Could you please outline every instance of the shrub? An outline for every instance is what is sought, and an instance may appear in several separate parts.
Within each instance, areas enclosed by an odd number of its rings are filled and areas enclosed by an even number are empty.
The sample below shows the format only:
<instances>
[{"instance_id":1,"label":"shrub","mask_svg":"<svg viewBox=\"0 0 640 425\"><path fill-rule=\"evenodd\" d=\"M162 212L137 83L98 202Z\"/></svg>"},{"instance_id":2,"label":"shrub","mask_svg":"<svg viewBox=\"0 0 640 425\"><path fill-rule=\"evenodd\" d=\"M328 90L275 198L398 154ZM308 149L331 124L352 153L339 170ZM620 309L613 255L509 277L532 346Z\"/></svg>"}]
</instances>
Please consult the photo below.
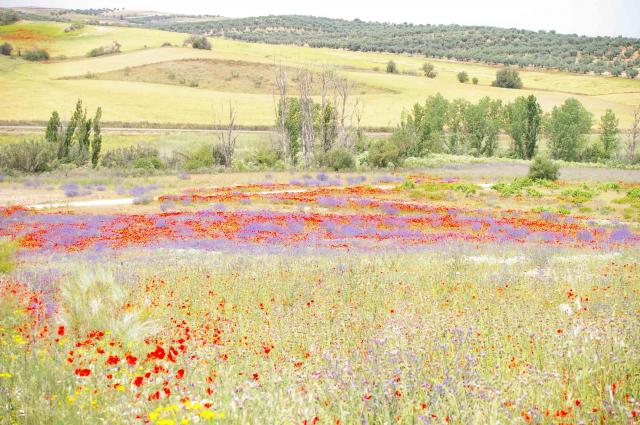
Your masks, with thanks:
<instances>
[{"instance_id":1,"label":"shrub","mask_svg":"<svg viewBox=\"0 0 640 425\"><path fill-rule=\"evenodd\" d=\"M464 71L462 71L457 74L457 78L460 83L464 83L468 82L469 78L468 73Z\"/></svg>"},{"instance_id":2,"label":"shrub","mask_svg":"<svg viewBox=\"0 0 640 425\"><path fill-rule=\"evenodd\" d=\"M429 63L424 63L422 67L424 74L427 78L434 78L438 75L433 64Z\"/></svg>"},{"instance_id":3,"label":"shrub","mask_svg":"<svg viewBox=\"0 0 640 425\"><path fill-rule=\"evenodd\" d=\"M508 88L521 89L523 86L521 79L520 79L518 71L514 69L509 67L505 67L497 71L496 76L496 80L492 82L492 86L497 87Z\"/></svg>"},{"instance_id":4,"label":"shrub","mask_svg":"<svg viewBox=\"0 0 640 425\"><path fill-rule=\"evenodd\" d=\"M393 60L389 60L386 66L386 72L389 73L395 74L399 72L398 71L397 66Z\"/></svg>"},{"instance_id":5,"label":"shrub","mask_svg":"<svg viewBox=\"0 0 640 425\"><path fill-rule=\"evenodd\" d=\"M153 163L160 161L159 157L159 153L157 149L149 146L140 145L121 148L119 148L108 151L102 156L101 164L106 167L113 168L135 168L135 164L145 164L145 161L138 162L142 160L147 160Z\"/></svg>"},{"instance_id":6,"label":"shrub","mask_svg":"<svg viewBox=\"0 0 640 425\"><path fill-rule=\"evenodd\" d=\"M64 29L64 32L67 33L71 32L84 28L85 25L82 23L74 23Z\"/></svg>"},{"instance_id":7,"label":"shrub","mask_svg":"<svg viewBox=\"0 0 640 425\"><path fill-rule=\"evenodd\" d=\"M258 166L262 166L268 168L273 168L277 165L280 160L281 156L279 152L273 149L263 147L257 149L253 152L251 154L249 158L249 162L253 164Z\"/></svg>"},{"instance_id":8,"label":"shrub","mask_svg":"<svg viewBox=\"0 0 640 425\"><path fill-rule=\"evenodd\" d=\"M56 160L57 146L41 140L25 140L25 141L6 145L0 148L0 169L4 169L18 171L28 173L35 173L47 171L54 167Z\"/></svg>"},{"instance_id":9,"label":"shrub","mask_svg":"<svg viewBox=\"0 0 640 425\"><path fill-rule=\"evenodd\" d=\"M477 77L473 77L472 79L472 83L475 85L477 85L479 81L479 80Z\"/></svg>"},{"instance_id":10,"label":"shrub","mask_svg":"<svg viewBox=\"0 0 640 425\"><path fill-rule=\"evenodd\" d=\"M402 165L402 152L397 144L390 140L379 140L371 145L367 157L367 163L372 166L380 168L389 167L396 167Z\"/></svg>"},{"instance_id":11,"label":"shrub","mask_svg":"<svg viewBox=\"0 0 640 425\"><path fill-rule=\"evenodd\" d=\"M137 169L151 170L155 170L164 168L164 163L157 157L142 157L144 158L139 158L133 163L133 167Z\"/></svg>"},{"instance_id":12,"label":"shrub","mask_svg":"<svg viewBox=\"0 0 640 425\"><path fill-rule=\"evenodd\" d=\"M353 157L350 152L344 149L337 148L325 153L321 154L318 161L321 166L329 168L338 171L348 169L353 169L355 166L355 162Z\"/></svg>"},{"instance_id":13,"label":"shrub","mask_svg":"<svg viewBox=\"0 0 640 425\"><path fill-rule=\"evenodd\" d=\"M547 158L541 157L536 157L530 167L528 175L530 179L535 180L549 180L554 181L559 178L559 166L555 163Z\"/></svg>"},{"instance_id":14,"label":"shrub","mask_svg":"<svg viewBox=\"0 0 640 425\"><path fill-rule=\"evenodd\" d=\"M9 43L6 42L1 45L0 46L0 54L6 56L10 56L12 52L13 48Z\"/></svg>"},{"instance_id":15,"label":"shrub","mask_svg":"<svg viewBox=\"0 0 640 425\"><path fill-rule=\"evenodd\" d=\"M111 54L120 53L121 45L115 40L110 46L101 46L93 49L87 53L87 57L96 57L104 55Z\"/></svg>"},{"instance_id":16,"label":"shrub","mask_svg":"<svg viewBox=\"0 0 640 425\"><path fill-rule=\"evenodd\" d=\"M212 46L206 36L194 35L190 35L183 43L183 45L186 46L190 45L192 48L197 49L211 50Z\"/></svg>"},{"instance_id":17,"label":"shrub","mask_svg":"<svg viewBox=\"0 0 640 425\"><path fill-rule=\"evenodd\" d=\"M30 61L39 61L48 60L50 57L49 53L44 49L40 48L35 48L25 52L22 56L25 60Z\"/></svg>"}]
</instances>

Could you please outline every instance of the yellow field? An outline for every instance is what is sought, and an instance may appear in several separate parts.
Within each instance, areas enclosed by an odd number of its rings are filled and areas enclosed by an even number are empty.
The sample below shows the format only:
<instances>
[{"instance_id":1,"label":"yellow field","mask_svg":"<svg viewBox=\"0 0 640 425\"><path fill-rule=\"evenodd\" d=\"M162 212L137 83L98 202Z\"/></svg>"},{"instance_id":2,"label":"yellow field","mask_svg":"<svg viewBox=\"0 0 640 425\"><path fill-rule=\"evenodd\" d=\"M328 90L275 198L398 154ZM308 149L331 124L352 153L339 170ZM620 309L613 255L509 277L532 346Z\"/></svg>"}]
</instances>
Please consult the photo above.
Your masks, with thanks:
<instances>
[{"instance_id":1,"label":"yellow field","mask_svg":"<svg viewBox=\"0 0 640 425\"><path fill-rule=\"evenodd\" d=\"M632 108L640 103L640 81L618 78L587 76L566 73L520 71L526 89L513 90L490 87L496 67L431 60L439 75L433 80L422 77L419 70L426 59L416 56L353 52L341 50L257 44L212 38L213 49L208 51L179 47L160 47L165 41L179 46L187 35L154 30L115 27L89 26L71 33L63 33L67 24L22 22L0 28L0 41L7 41L24 50L32 46L47 47L53 59L47 63L30 63L17 59L0 58L0 87L4 101L0 103L0 120L45 120L55 108L66 118L78 98L82 98L90 109L103 106L105 121L211 124L214 110L219 110L221 103L231 102L237 106L239 123L246 125L271 125L274 120L274 99L269 90L239 93L221 84L210 84L204 87L136 81L89 79L83 78L61 79L67 77L82 77L90 73L121 72L126 68L163 62L193 59L231 60L266 64L283 63L289 66L317 68L326 65L331 66L355 82L375 88L362 95L354 89L364 106L362 126L392 126L396 124L403 109L438 91L448 98L464 97L472 102L486 95L508 101L518 96L534 93L546 112L572 95L579 99L597 118L609 107L619 116L621 127L629 127ZM111 44L115 39L122 44L122 54L86 59L85 54L93 48ZM402 72L417 72L419 76L409 75L392 75L384 72L385 65L392 58ZM478 85L458 83L456 73L463 70L480 80Z\"/></svg>"}]
</instances>

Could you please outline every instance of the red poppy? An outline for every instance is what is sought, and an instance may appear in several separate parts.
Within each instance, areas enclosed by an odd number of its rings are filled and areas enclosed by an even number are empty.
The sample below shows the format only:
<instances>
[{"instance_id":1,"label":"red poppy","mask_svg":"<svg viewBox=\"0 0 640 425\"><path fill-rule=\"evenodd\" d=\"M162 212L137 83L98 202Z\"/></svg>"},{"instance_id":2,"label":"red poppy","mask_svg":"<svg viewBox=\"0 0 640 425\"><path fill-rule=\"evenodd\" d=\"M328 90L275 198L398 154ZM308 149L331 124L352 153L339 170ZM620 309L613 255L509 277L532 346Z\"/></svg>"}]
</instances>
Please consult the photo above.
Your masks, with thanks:
<instances>
[{"instance_id":1,"label":"red poppy","mask_svg":"<svg viewBox=\"0 0 640 425\"><path fill-rule=\"evenodd\" d=\"M110 355L106 361L107 366L108 365L117 365L120 361L119 357L118 356Z\"/></svg>"},{"instance_id":2,"label":"red poppy","mask_svg":"<svg viewBox=\"0 0 640 425\"><path fill-rule=\"evenodd\" d=\"M176 379L182 379L184 375L184 369L179 369L176 374L176 376L175 374Z\"/></svg>"},{"instance_id":3,"label":"red poppy","mask_svg":"<svg viewBox=\"0 0 640 425\"><path fill-rule=\"evenodd\" d=\"M59 336L63 336L65 332L65 327L63 326L59 326L57 332L57 333Z\"/></svg>"},{"instance_id":4,"label":"red poppy","mask_svg":"<svg viewBox=\"0 0 640 425\"><path fill-rule=\"evenodd\" d=\"M85 369L77 369L73 372L77 375L82 377L89 376L91 373L90 369L83 368Z\"/></svg>"},{"instance_id":5,"label":"red poppy","mask_svg":"<svg viewBox=\"0 0 640 425\"><path fill-rule=\"evenodd\" d=\"M136 387L140 387L142 385L143 381L143 377L139 376L138 376L134 379L133 383Z\"/></svg>"}]
</instances>

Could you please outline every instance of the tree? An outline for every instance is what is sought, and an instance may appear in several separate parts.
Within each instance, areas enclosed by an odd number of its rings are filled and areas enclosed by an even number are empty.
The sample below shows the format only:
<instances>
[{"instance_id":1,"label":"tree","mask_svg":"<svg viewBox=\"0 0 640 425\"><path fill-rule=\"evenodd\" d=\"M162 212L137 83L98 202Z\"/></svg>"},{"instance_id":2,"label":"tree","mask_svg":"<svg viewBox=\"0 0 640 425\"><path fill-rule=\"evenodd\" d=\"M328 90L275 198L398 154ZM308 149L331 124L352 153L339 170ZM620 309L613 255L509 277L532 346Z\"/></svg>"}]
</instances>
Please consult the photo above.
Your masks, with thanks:
<instances>
[{"instance_id":1,"label":"tree","mask_svg":"<svg viewBox=\"0 0 640 425\"><path fill-rule=\"evenodd\" d=\"M461 98L453 100L449 105L447 125L448 126L450 135L447 144L448 151L453 154L458 154L463 153L466 147L466 139L463 127L464 121L464 115L465 111L470 104L469 102Z\"/></svg>"},{"instance_id":2,"label":"tree","mask_svg":"<svg viewBox=\"0 0 640 425\"><path fill-rule=\"evenodd\" d=\"M313 109L313 101L311 97L312 93L312 76L309 71L305 70L300 72L298 79L300 114L300 130L301 147L304 167L307 168L311 165L311 158L313 154L315 146L315 138Z\"/></svg>"},{"instance_id":3,"label":"tree","mask_svg":"<svg viewBox=\"0 0 640 425\"><path fill-rule=\"evenodd\" d=\"M523 86L521 79L520 79L518 71L510 67L505 67L497 71L496 76L496 80L492 82L492 86L497 87L508 88L521 89Z\"/></svg>"},{"instance_id":4,"label":"tree","mask_svg":"<svg viewBox=\"0 0 640 425\"><path fill-rule=\"evenodd\" d=\"M0 46L0 54L6 56L10 56L13 50L13 47L8 43L6 42L1 45Z\"/></svg>"},{"instance_id":5,"label":"tree","mask_svg":"<svg viewBox=\"0 0 640 425\"><path fill-rule=\"evenodd\" d=\"M386 72L389 73L395 74L399 72L398 71L397 66L393 60L389 60L386 66Z\"/></svg>"},{"instance_id":6,"label":"tree","mask_svg":"<svg viewBox=\"0 0 640 425\"><path fill-rule=\"evenodd\" d=\"M554 107L552 112L547 121L546 131L549 136L549 146L552 158L570 161L575 161L579 160L587 134L591 131L592 121L592 114L586 110L580 102L574 98L569 98L560 106Z\"/></svg>"},{"instance_id":7,"label":"tree","mask_svg":"<svg viewBox=\"0 0 640 425\"><path fill-rule=\"evenodd\" d=\"M212 47L211 44L206 36L196 35L190 35L183 43L184 46L192 45L190 46L195 49L200 49L211 50Z\"/></svg>"},{"instance_id":8,"label":"tree","mask_svg":"<svg viewBox=\"0 0 640 425\"><path fill-rule=\"evenodd\" d=\"M59 141L60 137L61 127L61 123L59 115L55 110L51 116L47 124L45 135L45 140L53 145L58 146Z\"/></svg>"},{"instance_id":9,"label":"tree","mask_svg":"<svg viewBox=\"0 0 640 425\"><path fill-rule=\"evenodd\" d=\"M98 107L92 122L93 137L91 143L91 162L94 169L97 165L99 160L101 148L102 141L101 130L101 124L102 108Z\"/></svg>"},{"instance_id":10,"label":"tree","mask_svg":"<svg viewBox=\"0 0 640 425\"><path fill-rule=\"evenodd\" d=\"M282 64L279 64L276 68L275 83L277 92L278 100L276 108L277 124L280 135L280 147L285 164L289 161L288 149L289 141L286 125L286 122L288 114L287 93L288 83L286 71Z\"/></svg>"},{"instance_id":11,"label":"tree","mask_svg":"<svg viewBox=\"0 0 640 425\"><path fill-rule=\"evenodd\" d=\"M401 123L394 135L406 155L419 157L431 152L442 152L444 147L445 135L444 128L448 119L449 102L439 93L437 95L429 96L423 105L415 104L411 110L402 114Z\"/></svg>"},{"instance_id":12,"label":"tree","mask_svg":"<svg viewBox=\"0 0 640 425\"><path fill-rule=\"evenodd\" d=\"M464 71L462 71L457 74L457 78L460 83L464 83L468 82L469 78L468 73Z\"/></svg>"},{"instance_id":13,"label":"tree","mask_svg":"<svg viewBox=\"0 0 640 425\"><path fill-rule=\"evenodd\" d=\"M81 124L82 115L82 101L79 99L76 104L75 110L68 124L64 133L63 138L59 146L58 154L58 158L65 161L69 160L74 135L77 127Z\"/></svg>"},{"instance_id":14,"label":"tree","mask_svg":"<svg viewBox=\"0 0 640 425\"><path fill-rule=\"evenodd\" d=\"M472 155L477 156L494 156L497 147L498 136L500 129L502 110L502 102L499 100L493 100L488 97L484 97L476 104L469 105L465 110L463 116L463 125Z\"/></svg>"},{"instance_id":15,"label":"tree","mask_svg":"<svg viewBox=\"0 0 640 425\"><path fill-rule=\"evenodd\" d=\"M534 95L528 97L519 97L512 103L507 105L505 109L506 126L506 130L512 140L512 150L518 158L525 159L531 159L535 154L537 144L537 140L542 118L542 111Z\"/></svg>"},{"instance_id":16,"label":"tree","mask_svg":"<svg viewBox=\"0 0 640 425\"><path fill-rule=\"evenodd\" d=\"M222 152L224 165L226 168L232 165L236 143L238 136L236 133L236 110L230 102L229 107L229 118L224 129L221 128L218 135L220 150Z\"/></svg>"},{"instance_id":17,"label":"tree","mask_svg":"<svg viewBox=\"0 0 640 425\"><path fill-rule=\"evenodd\" d=\"M604 154L605 159L611 158L616 152L618 145L618 139L619 129L618 127L619 121L615 114L611 109L607 109L605 113L601 118L600 123L601 132L599 140Z\"/></svg>"},{"instance_id":18,"label":"tree","mask_svg":"<svg viewBox=\"0 0 640 425\"><path fill-rule=\"evenodd\" d=\"M638 76L639 72L637 69L630 67L631 68L627 68L625 72L626 76L631 79L634 79Z\"/></svg>"},{"instance_id":19,"label":"tree","mask_svg":"<svg viewBox=\"0 0 640 425\"><path fill-rule=\"evenodd\" d=\"M429 63L424 63L422 67L424 74L427 78L434 78L438 75L433 64Z\"/></svg>"}]
</instances>

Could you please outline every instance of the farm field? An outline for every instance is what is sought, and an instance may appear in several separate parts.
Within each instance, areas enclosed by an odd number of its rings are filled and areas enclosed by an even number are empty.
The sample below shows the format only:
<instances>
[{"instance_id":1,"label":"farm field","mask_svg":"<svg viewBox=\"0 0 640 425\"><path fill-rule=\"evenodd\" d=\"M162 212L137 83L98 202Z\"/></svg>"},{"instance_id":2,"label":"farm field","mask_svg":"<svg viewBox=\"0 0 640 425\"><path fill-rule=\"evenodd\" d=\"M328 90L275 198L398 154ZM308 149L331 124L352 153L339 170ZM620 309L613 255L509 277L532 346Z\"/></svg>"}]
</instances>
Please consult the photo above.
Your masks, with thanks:
<instances>
[{"instance_id":1,"label":"farm field","mask_svg":"<svg viewBox=\"0 0 640 425\"><path fill-rule=\"evenodd\" d=\"M507 102L523 94L535 94L544 110L549 111L569 97L576 96L597 118L609 107L618 115L623 128L629 125L632 111L640 96L640 80L579 75L558 72L520 71L525 89L515 90L490 87L497 68L483 65L430 60L440 74L434 79L405 74L388 74L383 71L388 60L393 59L401 72L420 74L420 68L425 61L422 57L239 42L212 37L213 50L207 51L177 47L159 47L164 43L181 46L186 34L143 29L102 26L89 26L67 33L63 32L66 24L49 22L20 22L0 27L0 41L8 41L22 49L38 46L49 50L53 60L46 63L28 63L18 59L0 58L0 84L6 97L14 100L0 104L0 116L4 121L46 120L53 109L69 110L77 99L82 97L89 108L103 106L105 121L210 124L214 109L231 101L237 106L239 123L243 125L273 125L275 115L269 68L281 63L289 67L318 69L324 66L333 67L355 85L351 99L358 97L363 105L361 125L371 127L393 127L398 121L402 110L438 91L448 98L463 97L473 102L487 95ZM111 44L116 39L123 53L93 58L84 57L90 49ZM480 80L478 85L462 84L456 81L456 74L463 70ZM213 66L218 71L204 74L202 67L185 67L185 61L197 61L205 66ZM153 78L136 79L136 73L149 69L160 70Z\"/></svg>"},{"instance_id":2,"label":"farm field","mask_svg":"<svg viewBox=\"0 0 640 425\"><path fill-rule=\"evenodd\" d=\"M469 164L419 173L384 174L266 173L144 177L83 183L72 175L63 180L6 178L0 185L9 198L0 200L0 235L17 242L16 268L1 277L4 289L0 298L0 403L4 418L21 423L216 423L227 424L478 423L634 423L640 413L638 356L639 296L638 171L595 173L589 178L563 170L571 178L550 184L512 180L516 165ZM113 206L25 208L31 201L19 193L53 201L131 196L135 203Z\"/></svg>"}]
</instances>

